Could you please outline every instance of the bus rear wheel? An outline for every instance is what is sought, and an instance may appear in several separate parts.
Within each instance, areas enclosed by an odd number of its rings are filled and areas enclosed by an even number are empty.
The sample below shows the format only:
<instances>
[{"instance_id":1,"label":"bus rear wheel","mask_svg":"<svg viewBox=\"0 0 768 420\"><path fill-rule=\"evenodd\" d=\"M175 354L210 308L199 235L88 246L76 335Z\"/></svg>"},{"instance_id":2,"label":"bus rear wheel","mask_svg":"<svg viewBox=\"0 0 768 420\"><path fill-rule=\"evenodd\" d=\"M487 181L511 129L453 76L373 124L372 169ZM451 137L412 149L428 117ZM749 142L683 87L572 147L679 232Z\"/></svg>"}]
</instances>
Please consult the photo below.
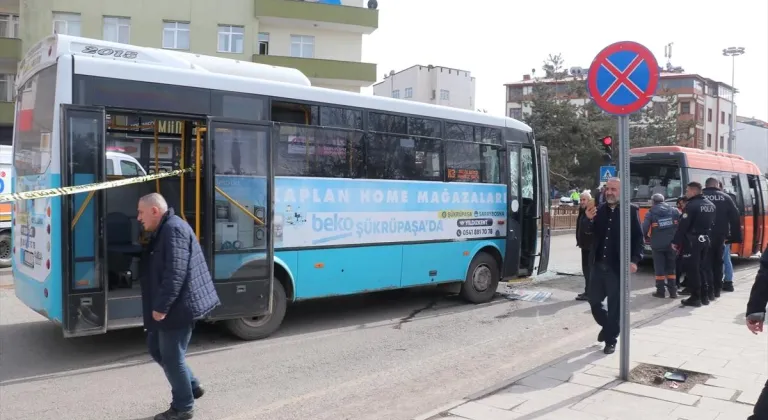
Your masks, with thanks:
<instances>
[{"instance_id":1,"label":"bus rear wheel","mask_svg":"<svg viewBox=\"0 0 768 420\"><path fill-rule=\"evenodd\" d=\"M262 339L267 337L274 333L280 326L285 316L287 308L287 301L285 289L279 280L275 280L273 288L273 312L267 315L256 317L241 318L224 321L224 327L232 334L240 339L249 341Z\"/></svg>"},{"instance_id":2,"label":"bus rear wheel","mask_svg":"<svg viewBox=\"0 0 768 420\"><path fill-rule=\"evenodd\" d=\"M10 232L7 231L0 233L0 268L5 268L11 266L12 258L12 243L11 236Z\"/></svg>"},{"instance_id":3,"label":"bus rear wheel","mask_svg":"<svg viewBox=\"0 0 768 420\"><path fill-rule=\"evenodd\" d=\"M467 275L460 292L461 297L470 302L475 304L488 302L492 300L496 292L500 279L500 271L497 261L490 255L484 252L480 252L474 257L470 265Z\"/></svg>"}]
</instances>

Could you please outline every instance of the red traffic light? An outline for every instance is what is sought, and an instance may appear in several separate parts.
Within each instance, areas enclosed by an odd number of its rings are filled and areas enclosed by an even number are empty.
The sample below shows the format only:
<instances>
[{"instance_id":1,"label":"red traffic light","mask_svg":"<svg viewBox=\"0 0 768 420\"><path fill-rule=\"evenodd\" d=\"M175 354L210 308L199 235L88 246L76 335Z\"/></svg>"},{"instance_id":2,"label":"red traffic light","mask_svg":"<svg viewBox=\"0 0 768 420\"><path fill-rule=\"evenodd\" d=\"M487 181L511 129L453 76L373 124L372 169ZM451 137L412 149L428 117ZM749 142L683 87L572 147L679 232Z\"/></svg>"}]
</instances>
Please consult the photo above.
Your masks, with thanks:
<instances>
[{"instance_id":1,"label":"red traffic light","mask_svg":"<svg viewBox=\"0 0 768 420\"><path fill-rule=\"evenodd\" d=\"M610 136L608 136L602 139L603 146L611 146L612 144L612 137Z\"/></svg>"}]
</instances>

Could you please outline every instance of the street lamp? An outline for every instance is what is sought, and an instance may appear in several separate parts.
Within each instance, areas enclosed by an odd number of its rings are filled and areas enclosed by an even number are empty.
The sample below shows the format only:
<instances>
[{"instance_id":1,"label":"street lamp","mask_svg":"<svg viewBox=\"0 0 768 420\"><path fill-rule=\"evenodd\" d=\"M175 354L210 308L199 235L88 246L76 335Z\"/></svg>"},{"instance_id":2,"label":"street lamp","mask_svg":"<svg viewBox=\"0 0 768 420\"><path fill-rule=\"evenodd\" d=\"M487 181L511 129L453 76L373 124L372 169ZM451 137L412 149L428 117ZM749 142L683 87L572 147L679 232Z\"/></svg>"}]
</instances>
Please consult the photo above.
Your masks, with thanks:
<instances>
[{"instance_id":1,"label":"street lamp","mask_svg":"<svg viewBox=\"0 0 768 420\"><path fill-rule=\"evenodd\" d=\"M735 83L735 57L745 54L745 47L730 47L723 50L723 55L732 57L732 82L731 87L732 91L731 106L731 117L729 129L728 145L727 149L729 153L733 153L734 142L735 138L735 132L734 130L736 118L735 111L735 98L736 90L734 85Z\"/></svg>"}]
</instances>

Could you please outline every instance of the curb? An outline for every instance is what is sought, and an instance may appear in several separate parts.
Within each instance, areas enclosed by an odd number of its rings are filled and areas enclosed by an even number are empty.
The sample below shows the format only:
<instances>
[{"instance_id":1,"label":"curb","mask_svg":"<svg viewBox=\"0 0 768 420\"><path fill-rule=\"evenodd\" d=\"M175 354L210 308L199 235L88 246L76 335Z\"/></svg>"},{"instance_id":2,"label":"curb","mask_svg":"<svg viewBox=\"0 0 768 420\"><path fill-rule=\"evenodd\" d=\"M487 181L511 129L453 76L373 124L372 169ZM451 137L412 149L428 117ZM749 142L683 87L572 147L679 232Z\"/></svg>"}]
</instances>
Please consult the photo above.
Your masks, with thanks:
<instances>
[{"instance_id":1,"label":"curb","mask_svg":"<svg viewBox=\"0 0 768 420\"><path fill-rule=\"evenodd\" d=\"M550 230L550 235L553 236L562 236L570 234L575 234L576 230L577 229L558 229L556 230Z\"/></svg>"},{"instance_id":2,"label":"curb","mask_svg":"<svg viewBox=\"0 0 768 420\"><path fill-rule=\"evenodd\" d=\"M489 396L513 385L519 381L567 360L571 358L596 351L591 348L582 348L571 352L513 377L495 384L470 395L460 400L451 403L439 408L413 418L412 420L428 420L463 404ZM677 310L681 309L681 306L674 306L670 308L643 320L631 323L630 329L635 329L664 317ZM750 270L750 268L734 272L734 280L742 280L746 276L739 276L739 272Z\"/></svg>"}]
</instances>

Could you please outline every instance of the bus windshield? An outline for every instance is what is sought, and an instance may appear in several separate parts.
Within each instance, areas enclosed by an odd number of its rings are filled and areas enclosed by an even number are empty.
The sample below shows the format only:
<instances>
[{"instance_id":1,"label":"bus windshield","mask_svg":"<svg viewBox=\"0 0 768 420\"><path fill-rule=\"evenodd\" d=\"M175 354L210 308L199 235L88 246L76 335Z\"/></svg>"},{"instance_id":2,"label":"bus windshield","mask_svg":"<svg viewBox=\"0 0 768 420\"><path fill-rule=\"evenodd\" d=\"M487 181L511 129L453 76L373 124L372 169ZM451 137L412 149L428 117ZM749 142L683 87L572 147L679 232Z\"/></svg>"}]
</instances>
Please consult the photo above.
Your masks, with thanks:
<instances>
[{"instance_id":1,"label":"bus windshield","mask_svg":"<svg viewBox=\"0 0 768 420\"><path fill-rule=\"evenodd\" d=\"M680 166L673 164L660 164L657 162L632 162L630 169L630 181L632 189L632 202L649 202L653 194L660 193L668 200L673 201L683 193Z\"/></svg>"},{"instance_id":2,"label":"bus windshield","mask_svg":"<svg viewBox=\"0 0 768 420\"><path fill-rule=\"evenodd\" d=\"M54 65L42 70L31 78L20 88L17 96L14 147L14 165L17 176L44 174L51 162L51 134L53 127L54 100L56 79L56 66Z\"/></svg>"}]
</instances>

